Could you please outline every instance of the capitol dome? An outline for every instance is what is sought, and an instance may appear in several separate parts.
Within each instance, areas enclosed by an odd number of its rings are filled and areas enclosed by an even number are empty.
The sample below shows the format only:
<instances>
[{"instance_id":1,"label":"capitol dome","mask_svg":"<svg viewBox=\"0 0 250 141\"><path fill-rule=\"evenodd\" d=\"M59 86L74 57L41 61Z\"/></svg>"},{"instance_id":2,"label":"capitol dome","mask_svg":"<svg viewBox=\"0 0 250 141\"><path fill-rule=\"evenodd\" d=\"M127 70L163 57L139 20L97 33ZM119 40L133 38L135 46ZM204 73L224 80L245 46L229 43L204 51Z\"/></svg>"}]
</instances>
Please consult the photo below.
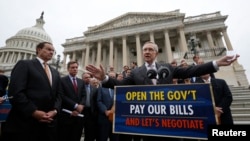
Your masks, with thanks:
<instances>
[{"instance_id":1,"label":"capitol dome","mask_svg":"<svg viewBox=\"0 0 250 141\"><path fill-rule=\"evenodd\" d=\"M4 71L6 75L10 75L11 71L16 63L20 60L28 60L32 59L36 57L36 45L41 42L49 42L53 43L51 38L46 32L43 27L45 23L43 16L44 12L42 12L40 18L36 19L36 23L33 27L24 28L19 31L13 36L9 38L6 40L6 44L4 47L0 47L0 69L4 70ZM52 58L53 62L56 59Z\"/></svg>"},{"instance_id":2,"label":"capitol dome","mask_svg":"<svg viewBox=\"0 0 250 141\"><path fill-rule=\"evenodd\" d=\"M15 36L25 37L36 38L40 40L51 42L52 42L51 38L50 37L45 31L44 29L36 26L32 26L34 27L25 28L19 31Z\"/></svg>"},{"instance_id":3,"label":"capitol dome","mask_svg":"<svg viewBox=\"0 0 250 141\"><path fill-rule=\"evenodd\" d=\"M19 37L23 38L23 37L36 39L40 41L43 41L52 42L52 40L48 34L46 32L43 27L43 26L45 23L43 19L43 11L39 19L36 20L36 24L35 26L22 29L19 31L18 31L16 35L11 38L21 38Z\"/></svg>"}]
</instances>

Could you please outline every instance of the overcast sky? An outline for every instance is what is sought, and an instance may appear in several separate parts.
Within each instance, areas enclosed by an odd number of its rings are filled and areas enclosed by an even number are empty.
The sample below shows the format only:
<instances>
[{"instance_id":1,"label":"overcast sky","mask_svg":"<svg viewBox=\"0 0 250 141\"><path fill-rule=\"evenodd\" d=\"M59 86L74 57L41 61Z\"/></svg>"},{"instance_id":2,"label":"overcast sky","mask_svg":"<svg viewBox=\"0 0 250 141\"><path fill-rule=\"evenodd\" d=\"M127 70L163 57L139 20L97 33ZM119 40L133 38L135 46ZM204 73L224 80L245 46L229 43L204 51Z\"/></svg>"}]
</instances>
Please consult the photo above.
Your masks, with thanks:
<instances>
[{"instance_id":1,"label":"overcast sky","mask_svg":"<svg viewBox=\"0 0 250 141\"><path fill-rule=\"evenodd\" d=\"M225 23L228 27L228 34L234 49L241 56L239 59L239 63L243 65L243 66L250 81L250 65L249 61L250 49L250 41L249 37L250 29L250 21L249 17L250 11L248 0L2 0L0 3L0 16L1 20L0 25L0 47L5 46L5 40L13 36L20 30L24 28L34 26L36 22L35 20L40 17L43 10L45 23L44 28L50 36L57 51L61 54L63 50L61 44L65 43L65 39L82 36L84 31L86 31L88 27L101 24L116 17L124 14L128 12L166 12L178 9L187 16L192 16L220 11L222 15L228 15L228 18Z\"/></svg>"}]
</instances>

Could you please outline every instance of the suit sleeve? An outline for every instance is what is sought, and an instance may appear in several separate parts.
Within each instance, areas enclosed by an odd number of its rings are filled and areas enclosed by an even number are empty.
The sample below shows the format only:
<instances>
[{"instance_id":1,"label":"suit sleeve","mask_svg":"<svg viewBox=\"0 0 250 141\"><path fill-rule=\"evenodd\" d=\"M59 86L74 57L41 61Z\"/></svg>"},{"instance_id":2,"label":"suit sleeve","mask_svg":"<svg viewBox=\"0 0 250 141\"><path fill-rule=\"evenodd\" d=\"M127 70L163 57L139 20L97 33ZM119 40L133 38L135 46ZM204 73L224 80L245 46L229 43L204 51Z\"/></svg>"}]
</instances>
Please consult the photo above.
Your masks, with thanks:
<instances>
[{"instance_id":1,"label":"suit sleeve","mask_svg":"<svg viewBox=\"0 0 250 141\"><path fill-rule=\"evenodd\" d=\"M220 82L222 86L222 91L223 91L220 98L221 99L221 103L220 101L217 106L220 107L224 108L222 109L227 109L231 106L232 100L233 102L232 94L225 80L221 80Z\"/></svg>"},{"instance_id":2,"label":"suit sleeve","mask_svg":"<svg viewBox=\"0 0 250 141\"><path fill-rule=\"evenodd\" d=\"M8 95L14 98L10 99L10 103L12 104L12 107L19 111L21 113L27 116L30 116L37 108L33 102L28 99L25 92L27 91L27 85L29 76L28 71L28 63L22 60L16 64L11 73L11 75L9 87L9 91Z\"/></svg>"},{"instance_id":3,"label":"suit sleeve","mask_svg":"<svg viewBox=\"0 0 250 141\"><path fill-rule=\"evenodd\" d=\"M107 109L106 105L104 104L102 98L103 100L102 96L103 98L103 92L102 94L103 88L101 87L98 88L97 100L97 104L98 108L101 113L105 113L105 112Z\"/></svg>"},{"instance_id":4,"label":"suit sleeve","mask_svg":"<svg viewBox=\"0 0 250 141\"><path fill-rule=\"evenodd\" d=\"M202 75L207 74L213 73L217 71L214 67L212 62L209 62L204 64L198 65L193 65L186 68L180 67L175 67L173 71L173 78L181 78L183 79L192 77L197 76L197 77Z\"/></svg>"}]
</instances>

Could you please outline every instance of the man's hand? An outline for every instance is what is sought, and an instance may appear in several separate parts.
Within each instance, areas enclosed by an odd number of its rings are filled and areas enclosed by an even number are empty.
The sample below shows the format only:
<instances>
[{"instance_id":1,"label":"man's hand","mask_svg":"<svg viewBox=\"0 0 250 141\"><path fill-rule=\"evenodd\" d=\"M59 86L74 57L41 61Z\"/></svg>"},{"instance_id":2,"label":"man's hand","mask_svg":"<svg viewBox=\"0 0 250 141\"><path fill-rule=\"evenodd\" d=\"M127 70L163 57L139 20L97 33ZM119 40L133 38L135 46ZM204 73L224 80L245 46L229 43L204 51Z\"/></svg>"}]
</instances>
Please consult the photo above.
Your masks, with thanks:
<instances>
[{"instance_id":1,"label":"man's hand","mask_svg":"<svg viewBox=\"0 0 250 141\"><path fill-rule=\"evenodd\" d=\"M218 66L218 67L223 66L228 66L233 63L233 62L237 60L238 56L239 57L241 56L237 54L233 55L228 56L230 55L228 55L223 57L216 61L216 62Z\"/></svg>"},{"instance_id":2,"label":"man's hand","mask_svg":"<svg viewBox=\"0 0 250 141\"><path fill-rule=\"evenodd\" d=\"M83 111L84 107L83 105L79 104L78 105L76 108L76 110L79 114L80 113Z\"/></svg>"},{"instance_id":3,"label":"man's hand","mask_svg":"<svg viewBox=\"0 0 250 141\"><path fill-rule=\"evenodd\" d=\"M98 68L92 65L88 65L87 67L86 65L86 70L93 76L101 81L103 81L105 78L105 73L104 69L102 65L100 65L100 68Z\"/></svg>"},{"instance_id":4,"label":"man's hand","mask_svg":"<svg viewBox=\"0 0 250 141\"><path fill-rule=\"evenodd\" d=\"M52 111L51 111L47 113L43 111L37 110L34 112L33 112L32 116L36 119L41 122L50 123L53 121L53 116L56 114Z\"/></svg>"}]
</instances>

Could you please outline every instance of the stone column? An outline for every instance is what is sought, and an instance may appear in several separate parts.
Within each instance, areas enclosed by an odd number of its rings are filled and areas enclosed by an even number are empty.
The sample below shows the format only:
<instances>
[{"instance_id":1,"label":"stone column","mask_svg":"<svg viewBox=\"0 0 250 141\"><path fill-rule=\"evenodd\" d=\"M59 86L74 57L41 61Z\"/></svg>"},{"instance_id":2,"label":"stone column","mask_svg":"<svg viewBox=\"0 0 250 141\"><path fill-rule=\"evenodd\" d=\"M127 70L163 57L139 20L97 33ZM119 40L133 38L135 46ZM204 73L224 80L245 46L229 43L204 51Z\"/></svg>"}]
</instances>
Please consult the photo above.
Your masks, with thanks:
<instances>
[{"instance_id":1,"label":"stone column","mask_svg":"<svg viewBox=\"0 0 250 141\"><path fill-rule=\"evenodd\" d=\"M90 50L90 46L88 45L86 49L85 62L84 64L86 65L89 64Z\"/></svg>"},{"instance_id":2,"label":"stone column","mask_svg":"<svg viewBox=\"0 0 250 141\"><path fill-rule=\"evenodd\" d=\"M27 53L24 53L24 59L23 57L24 60L27 59Z\"/></svg>"},{"instance_id":3,"label":"stone column","mask_svg":"<svg viewBox=\"0 0 250 141\"><path fill-rule=\"evenodd\" d=\"M212 36L210 31L207 31L207 35L206 33L208 42L210 48L215 48L213 41Z\"/></svg>"},{"instance_id":4,"label":"stone column","mask_svg":"<svg viewBox=\"0 0 250 141\"><path fill-rule=\"evenodd\" d=\"M171 48L171 46L169 36L167 28L166 30L164 30L165 43L164 41L165 44L166 56L166 60L164 61L168 62L171 62L173 60L173 56Z\"/></svg>"},{"instance_id":5,"label":"stone column","mask_svg":"<svg viewBox=\"0 0 250 141\"><path fill-rule=\"evenodd\" d=\"M114 59L113 61L114 52L114 48L113 44L114 46L113 39L110 39L110 43L109 54L109 65L112 66L114 65L114 61L113 63Z\"/></svg>"},{"instance_id":6,"label":"stone column","mask_svg":"<svg viewBox=\"0 0 250 141\"><path fill-rule=\"evenodd\" d=\"M116 72L118 60L118 47L115 47L114 50L114 65L113 66ZM108 69L109 69L109 68L108 67Z\"/></svg>"},{"instance_id":7,"label":"stone column","mask_svg":"<svg viewBox=\"0 0 250 141\"><path fill-rule=\"evenodd\" d=\"M76 51L73 51L72 53L73 55L71 59L71 61L76 61Z\"/></svg>"},{"instance_id":8,"label":"stone column","mask_svg":"<svg viewBox=\"0 0 250 141\"><path fill-rule=\"evenodd\" d=\"M138 34L136 34L136 45L137 59L137 65L140 66L143 64L142 59L142 49L140 41L140 35Z\"/></svg>"},{"instance_id":9,"label":"stone column","mask_svg":"<svg viewBox=\"0 0 250 141\"><path fill-rule=\"evenodd\" d=\"M151 42L155 42L154 37L154 32L152 30L150 33L150 40Z\"/></svg>"},{"instance_id":10,"label":"stone column","mask_svg":"<svg viewBox=\"0 0 250 141\"><path fill-rule=\"evenodd\" d=\"M179 27L180 40L181 44L181 48L182 52L187 52L188 50L186 40L184 31L183 27ZM171 61L170 59L169 61ZM170 47L171 49L171 46Z\"/></svg>"},{"instance_id":11,"label":"stone column","mask_svg":"<svg viewBox=\"0 0 250 141\"><path fill-rule=\"evenodd\" d=\"M126 65L127 65L127 48L126 50L127 46L126 41L126 36L123 36L122 39L122 54L123 66Z\"/></svg>"},{"instance_id":12,"label":"stone column","mask_svg":"<svg viewBox=\"0 0 250 141\"><path fill-rule=\"evenodd\" d=\"M96 65L96 59L95 61L96 57L96 49L93 49L92 47L91 52L91 63L94 65Z\"/></svg>"},{"instance_id":13,"label":"stone column","mask_svg":"<svg viewBox=\"0 0 250 141\"><path fill-rule=\"evenodd\" d=\"M222 31L224 38L225 42L228 50L233 50L233 48L228 35L227 33L227 29L226 28Z\"/></svg>"},{"instance_id":14,"label":"stone column","mask_svg":"<svg viewBox=\"0 0 250 141\"><path fill-rule=\"evenodd\" d=\"M107 47L106 46L102 48L102 55L101 62L100 63L104 66L106 66L108 64L106 60L108 59L106 59L107 53Z\"/></svg>"},{"instance_id":15,"label":"stone column","mask_svg":"<svg viewBox=\"0 0 250 141\"><path fill-rule=\"evenodd\" d=\"M11 57L9 61L9 63L13 63L14 62L14 58L15 52L13 50ZM29 59L30 59L30 58L29 57Z\"/></svg>"},{"instance_id":16,"label":"stone column","mask_svg":"<svg viewBox=\"0 0 250 141\"><path fill-rule=\"evenodd\" d=\"M4 52L1 52L0 63L3 62L4 54Z\"/></svg>"},{"instance_id":17,"label":"stone column","mask_svg":"<svg viewBox=\"0 0 250 141\"><path fill-rule=\"evenodd\" d=\"M101 55L101 40L98 41L97 52L97 56L96 65L99 66L100 65Z\"/></svg>"},{"instance_id":18,"label":"stone column","mask_svg":"<svg viewBox=\"0 0 250 141\"><path fill-rule=\"evenodd\" d=\"M66 62L67 63L66 61L68 60L66 60L67 58L67 53L65 52L63 52L63 70L66 70L67 66Z\"/></svg>"},{"instance_id":19,"label":"stone column","mask_svg":"<svg viewBox=\"0 0 250 141\"><path fill-rule=\"evenodd\" d=\"M15 61L19 61L21 57L21 53L19 51L18 53L17 60Z\"/></svg>"},{"instance_id":20,"label":"stone column","mask_svg":"<svg viewBox=\"0 0 250 141\"><path fill-rule=\"evenodd\" d=\"M82 58L81 63L81 65L80 65L83 69L86 65L84 61L85 59L85 50L86 49L82 50L81 60Z\"/></svg>"}]
</instances>

